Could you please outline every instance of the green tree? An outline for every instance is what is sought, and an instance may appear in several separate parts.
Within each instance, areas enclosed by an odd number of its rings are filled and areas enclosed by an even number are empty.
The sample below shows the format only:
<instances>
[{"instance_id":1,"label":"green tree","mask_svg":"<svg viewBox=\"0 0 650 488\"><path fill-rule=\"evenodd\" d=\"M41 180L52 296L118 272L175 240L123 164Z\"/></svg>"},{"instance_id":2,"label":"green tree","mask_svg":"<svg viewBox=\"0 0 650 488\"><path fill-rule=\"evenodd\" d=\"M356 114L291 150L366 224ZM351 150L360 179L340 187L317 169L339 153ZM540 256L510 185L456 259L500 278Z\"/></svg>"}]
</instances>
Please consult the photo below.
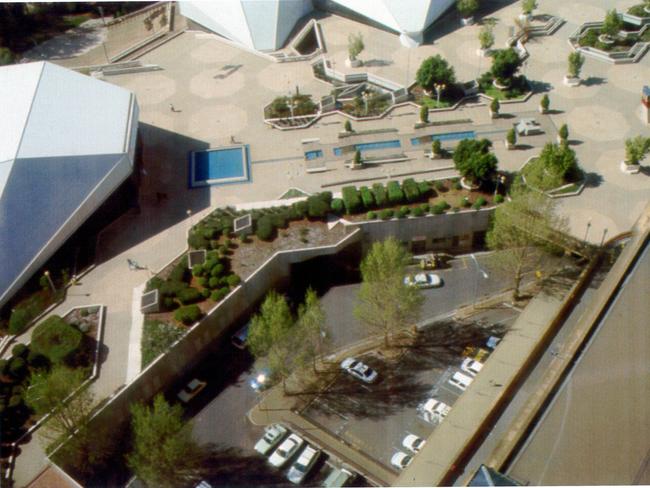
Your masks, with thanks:
<instances>
[{"instance_id":1,"label":"green tree","mask_svg":"<svg viewBox=\"0 0 650 488\"><path fill-rule=\"evenodd\" d=\"M493 31L493 26L487 22L481 29L478 36L479 41L481 49L484 50L490 49L494 45L495 39Z\"/></svg>"},{"instance_id":2,"label":"green tree","mask_svg":"<svg viewBox=\"0 0 650 488\"><path fill-rule=\"evenodd\" d=\"M456 82L455 74L454 70L445 59L439 55L435 55L424 60L416 73L416 81L423 89L430 93L434 89L434 85L444 85L448 88Z\"/></svg>"},{"instance_id":3,"label":"green tree","mask_svg":"<svg viewBox=\"0 0 650 488\"><path fill-rule=\"evenodd\" d=\"M72 369L59 365L53 367L50 372L39 371L32 374L25 395L25 403L39 416L51 415L39 431L39 435L47 442L46 451L51 454L57 447L57 459L72 467L83 476L90 476L106 464L114 453L115 447L112 434L105 430L89 429L88 423L95 404L94 395L88 388L82 386L87 374L81 369Z\"/></svg>"},{"instance_id":4,"label":"green tree","mask_svg":"<svg viewBox=\"0 0 650 488\"><path fill-rule=\"evenodd\" d=\"M514 128L510 128L512 129L509 129L506 135L506 140L510 146L515 146L517 141L517 136L516 132Z\"/></svg>"},{"instance_id":5,"label":"green tree","mask_svg":"<svg viewBox=\"0 0 650 488\"><path fill-rule=\"evenodd\" d=\"M563 124L559 127L561 128L558 131L558 135L563 142L566 142L568 139L569 133L567 124Z\"/></svg>"},{"instance_id":6,"label":"green tree","mask_svg":"<svg viewBox=\"0 0 650 488\"><path fill-rule=\"evenodd\" d=\"M537 7L537 1L535 0L522 0L521 4L522 6L522 10L523 14L528 15L530 15Z\"/></svg>"},{"instance_id":7,"label":"green tree","mask_svg":"<svg viewBox=\"0 0 650 488\"><path fill-rule=\"evenodd\" d=\"M625 140L626 160L628 164L637 165L644 159L650 149L650 138L646 138L642 136L636 136L636 137Z\"/></svg>"},{"instance_id":8,"label":"green tree","mask_svg":"<svg viewBox=\"0 0 650 488\"><path fill-rule=\"evenodd\" d=\"M540 101L540 106L543 112L545 113L549 110L550 104L550 100L548 94L544 94Z\"/></svg>"},{"instance_id":9,"label":"green tree","mask_svg":"<svg viewBox=\"0 0 650 488\"><path fill-rule=\"evenodd\" d=\"M462 176L474 183L479 184L492 178L498 166L498 161L496 157L490 150L492 143L486 139L479 140L463 139L458 144L453 154L453 158L456 169L460 172Z\"/></svg>"},{"instance_id":10,"label":"green tree","mask_svg":"<svg viewBox=\"0 0 650 488\"><path fill-rule=\"evenodd\" d=\"M521 66L522 62L514 48L503 49L498 50L493 54L491 72L492 76L502 85L510 85L515 75Z\"/></svg>"},{"instance_id":11,"label":"green tree","mask_svg":"<svg viewBox=\"0 0 650 488\"><path fill-rule=\"evenodd\" d=\"M352 61L356 60L358 55L363 51L365 47L362 36L359 32L359 34L350 34L348 37L348 49L349 59Z\"/></svg>"},{"instance_id":12,"label":"green tree","mask_svg":"<svg viewBox=\"0 0 650 488\"><path fill-rule=\"evenodd\" d=\"M282 339L286 335L293 325L293 319L285 297L272 290L267 295L261 306L260 313L255 315L252 320L247 341L249 349L255 357L263 357L267 355L272 345Z\"/></svg>"},{"instance_id":13,"label":"green tree","mask_svg":"<svg viewBox=\"0 0 650 488\"><path fill-rule=\"evenodd\" d=\"M513 299L519 299L521 283L524 274L536 270L547 252L560 250L565 247L561 237L567 230L566 220L558 216L555 201L542 193L526 189L523 185L515 185L511 193L511 200L500 205L496 209L486 237L487 246L494 251L498 251L493 257L496 266L509 272L513 277Z\"/></svg>"},{"instance_id":14,"label":"green tree","mask_svg":"<svg viewBox=\"0 0 650 488\"><path fill-rule=\"evenodd\" d=\"M356 150L353 161L353 166L356 167L360 167L363 165L363 161L360 150Z\"/></svg>"},{"instance_id":15,"label":"green tree","mask_svg":"<svg viewBox=\"0 0 650 488\"><path fill-rule=\"evenodd\" d=\"M584 57L579 51L574 51L569 54L568 59L568 71L569 77L573 78L577 78L580 76L581 70L585 61Z\"/></svg>"},{"instance_id":16,"label":"green tree","mask_svg":"<svg viewBox=\"0 0 650 488\"><path fill-rule=\"evenodd\" d=\"M420 109L420 121L425 124L429 122L429 114L428 107L423 105Z\"/></svg>"},{"instance_id":17,"label":"green tree","mask_svg":"<svg viewBox=\"0 0 650 488\"><path fill-rule=\"evenodd\" d=\"M544 169L544 173L557 178L560 184L569 181L574 181L579 178L581 171L577 161L575 152L567 144L559 144L547 143L540 154L539 161Z\"/></svg>"},{"instance_id":18,"label":"green tree","mask_svg":"<svg viewBox=\"0 0 650 488\"><path fill-rule=\"evenodd\" d=\"M323 355L326 347L330 341L324 330L326 315L316 292L310 287L305 294L305 302L299 307L297 324L298 334L300 337L305 360L311 360L313 371L317 372L316 365L316 361L318 357Z\"/></svg>"},{"instance_id":19,"label":"green tree","mask_svg":"<svg viewBox=\"0 0 650 488\"><path fill-rule=\"evenodd\" d=\"M468 18L472 16L479 8L479 4L478 0L457 0L457 8L462 18Z\"/></svg>"},{"instance_id":20,"label":"green tree","mask_svg":"<svg viewBox=\"0 0 650 488\"><path fill-rule=\"evenodd\" d=\"M169 405L161 394L155 397L151 408L140 403L131 405L131 423L133 442L133 449L127 456L127 463L137 477L149 487L175 487L195 484L201 478L201 468L207 454L192 438L192 425L183 421L183 408L179 405Z\"/></svg>"},{"instance_id":21,"label":"green tree","mask_svg":"<svg viewBox=\"0 0 650 488\"><path fill-rule=\"evenodd\" d=\"M416 288L407 286L403 281L407 264L410 260L410 255L397 240L392 237L382 242L375 242L361 264L362 283L358 295L358 304L355 309L355 314L366 326L383 334L384 338L384 344L388 347L391 334L403 330L407 327L415 325L420 315L423 297Z\"/></svg>"},{"instance_id":22,"label":"green tree","mask_svg":"<svg viewBox=\"0 0 650 488\"><path fill-rule=\"evenodd\" d=\"M344 124L344 130L347 132L352 132L352 128L350 120L346 120Z\"/></svg>"},{"instance_id":23,"label":"green tree","mask_svg":"<svg viewBox=\"0 0 650 488\"><path fill-rule=\"evenodd\" d=\"M616 37L621 29L622 27L622 21L615 8L607 12L601 29L601 33L606 35L611 38Z\"/></svg>"}]
</instances>

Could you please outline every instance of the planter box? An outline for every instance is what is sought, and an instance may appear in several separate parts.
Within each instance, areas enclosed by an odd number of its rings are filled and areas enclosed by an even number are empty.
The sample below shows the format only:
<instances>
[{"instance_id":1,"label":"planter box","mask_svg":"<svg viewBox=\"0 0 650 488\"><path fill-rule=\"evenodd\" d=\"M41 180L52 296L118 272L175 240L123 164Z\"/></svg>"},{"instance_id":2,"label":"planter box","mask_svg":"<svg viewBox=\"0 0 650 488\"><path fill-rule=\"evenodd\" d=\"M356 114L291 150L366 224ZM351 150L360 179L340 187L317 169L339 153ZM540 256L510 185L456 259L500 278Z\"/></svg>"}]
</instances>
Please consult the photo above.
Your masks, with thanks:
<instances>
[{"instance_id":1,"label":"planter box","mask_svg":"<svg viewBox=\"0 0 650 488\"><path fill-rule=\"evenodd\" d=\"M507 150L512 150L516 149L516 143L512 144L507 141L504 141L504 144Z\"/></svg>"},{"instance_id":2,"label":"planter box","mask_svg":"<svg viewBox=\"0 0 650 488\"><path fill-rule=\"evenodd\" d=\"M345 65L348 67L354 68L361 67L363 64L364 63L360 60L359 59L351 60L348 58L347 60L346 58Z\"/></svg>"},{"instance_id":3,"label":"planter box","mask_svg":"<svg viewBox=\"0 0 650 488\"><path fill-rule=\"evenodd\" d=\"M491 119L497 119L499 117L499 113L491 110L489 110Z\"/></svg>"},{"instance_id":4,"label":"planter box","mask_svg":"<svg viewBox=\"0 0 650 488\"><path fill-rule=\"evenodd\" d=\"M640 165L638 164L629 164L628 165L626 161L621 161L620 165L620 169L623 173L630 174L638 174L640 171Z\"/></svg>"},{"instance_id":5,"label":"planter box","mask_svg":"<svg viewBox=\"0 0 650 488\"><path fill-rule=\"evenodd\" d=\"M461 18L461 25L464 26L469 26L474 24L475 23L474 18L473 16L469 16L471 17Z\"/></svg>"},{"instance_id":6,"label":"planter box","mask_svg":"<svg viewBox=\"0 0 650 488\"><path fill-rule=\"evenodd\" d=\"M580 85L582 80L578 77L570 77L567 75L563 77L563 81L564 85L571 87L576 87Z\"/></svg>"}]
</instances>

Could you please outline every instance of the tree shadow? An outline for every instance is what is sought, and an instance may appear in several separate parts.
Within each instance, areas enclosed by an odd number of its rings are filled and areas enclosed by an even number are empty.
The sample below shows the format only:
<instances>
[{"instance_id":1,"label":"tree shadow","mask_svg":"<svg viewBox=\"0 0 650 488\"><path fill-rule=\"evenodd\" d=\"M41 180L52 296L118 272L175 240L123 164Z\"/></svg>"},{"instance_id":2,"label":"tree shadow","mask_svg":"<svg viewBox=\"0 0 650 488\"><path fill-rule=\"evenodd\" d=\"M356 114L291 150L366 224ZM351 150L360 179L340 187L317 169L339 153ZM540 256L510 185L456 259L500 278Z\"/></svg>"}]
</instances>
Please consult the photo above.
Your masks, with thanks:
<instances>
[{"instance_id":1,"label":"tree shadow","mask_svg":"<svg viewBox=\"0 0 650 488\"><path fill-rule=\"evenodd\" d=\"M640 173L645 175L646 176L650 176L650 166L640 166Z\"/></svg>"},{"instance_id":2,"label":"tree shadow","mask_svg":"<svg viewBox=\"0 0 650 488\"><path fill-rule=\"evenodd\" d=\"M582 85L588 87L594 86L598 86L606 83L608 79L601 77L597 77L591 76L581 82Z\"/></svg>"},{"instance_id":3,"label":"tree shadow","mask_svg":"<svg viewBox=\"0 0 650 488\"><path fill-rule=\"evenodd\" d=\"M549 296L557 298L563 298L576 281L581 271L580 267L574 266L565 266L560 269L552 273L547 277L539 281L540 290Z\"/></svg>"},{"instance_id":4,"label":"tree shadow","mask_svg":"<svg viewBox=\"0 0 650 488\"><path fill-rule=\"evenodd\" d=\"M207 481L213 486L292 486L287 481L280 470L275 469L269 465L264 457L245 453L239 448L232 447L226 448L220 448L213 444L206 444L206 457L201 470L201 478Z\"/></svg>"},{"instance_id":5,"label":"tree shadow","mask_svg":"<svg viewBox=\"0 0 650 488\"><path fill-rule=\"evenodd\" d=\"M594 188L598 187L603 183L604 179L599 173L592 172L588 172L583 175L585 187L590 188Z\"/></svg>"},{"instance_id":6,"label":"tree shadow","mask_svg":"<svg viewBox=\"0 0 650 488\"><path fill-rule=\"evenodd\" d=\"M579 146L585 143L583 142L585 141L577 140L568 140L567 143L570 146Z\"/></svg>"},{"instance_id":7,"label":"tree shadow","mask_svg":"<svg viewBox=\"0 0 650 488\"><path fill-rule=\"evenodd\" d=\"M532 92L537 93L539 93L550 92L552 88L551 84L547 82L536 80L528 80L528 83Z\"/></svg>"},{"instance_id":8,"label":"tree shadow","mask_svg":"<svg viewBox=\"0 0 650 488\"><path fill-rule=\"evenodd\" d=\"M362 62L364 66L369 67L379 67L388 66L393 64L393 61L389 60L376 59L372 59L370 60Z\"/></svg>"},{"instance_id":9,"label":"tree shadow","mask_svg":"<svg viewBox=\"0 0 650 488\"><path fill-rule=\"evenodd\" d=\"M563 114L564 112L563 110L551 109L550 109L546 111L547 116L548 115L554 115Z\"/></svg>"},{"instance_id":10,"label":"tree shadow","mask_svg":"<svg viewBox=\"0 0 650 488\"><path fill-rule=\"evenodd\" d=\"M508 113L500 113L498 117L500 119L508 119L506 120L512 119L517 117L516 115Z\"/></svg>"},{"instance_id":11,"label":"tree shadow","mask_svg":"<svg viewBox=\"0 0 650 488\"><path fill-rule=\"evenodd\" d=\"M523 150L529 150L534 148L534 146L527 144L521 144L517 143L516 148L516 149Z\"/></svg>"}]
</instances>

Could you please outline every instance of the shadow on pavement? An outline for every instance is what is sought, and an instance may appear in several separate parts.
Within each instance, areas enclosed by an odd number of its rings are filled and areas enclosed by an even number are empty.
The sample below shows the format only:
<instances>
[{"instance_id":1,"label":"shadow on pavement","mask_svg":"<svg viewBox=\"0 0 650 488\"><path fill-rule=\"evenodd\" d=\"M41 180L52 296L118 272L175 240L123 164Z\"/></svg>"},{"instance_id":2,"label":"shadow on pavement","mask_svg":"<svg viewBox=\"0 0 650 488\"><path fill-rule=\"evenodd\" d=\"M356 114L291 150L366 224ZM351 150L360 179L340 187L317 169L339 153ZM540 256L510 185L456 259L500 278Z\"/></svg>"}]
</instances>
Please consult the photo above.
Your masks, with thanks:
<instances>
[{"instance_id":1,"label":"shadow on pavement","mask_svg":"<svg viewBox=\"0 0 650 488\"><path fill-rule=\"evenodd\" d=\"M260 456L244 454L240 449L234 448L221 449L214 445L208 445L209 452L203 465L202 477L214 486L293 486L286 479L281 472L267 464L266 459Z\"/></svg>"}]
</instances>

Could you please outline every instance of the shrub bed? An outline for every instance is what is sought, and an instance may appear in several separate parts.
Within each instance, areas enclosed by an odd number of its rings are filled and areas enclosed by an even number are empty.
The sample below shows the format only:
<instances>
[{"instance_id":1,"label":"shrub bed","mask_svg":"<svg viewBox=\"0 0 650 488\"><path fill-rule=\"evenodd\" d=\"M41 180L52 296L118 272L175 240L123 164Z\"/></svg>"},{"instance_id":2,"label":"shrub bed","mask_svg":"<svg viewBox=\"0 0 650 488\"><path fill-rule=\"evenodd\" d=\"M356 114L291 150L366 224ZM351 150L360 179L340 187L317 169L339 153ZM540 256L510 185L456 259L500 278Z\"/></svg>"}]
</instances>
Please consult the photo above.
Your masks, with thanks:
<instances>
[{"instance_id":1,"label":"shrub bed","mask_svg":"<svg viewBox=\"0 0 650 488\"><path fill-rule=\"evenodd\" d=\"M36 354L41 354L49 359L53 363L61 363L72 358L72 357L80 348L82 343L83 335L77 328L67 323L60 316L54 315L44 321L35 328L32 337L31 344L31 348Z\"/></svg>"},{"instance_id":2,"label":"shrub bed","mask_svg":"<svg viewBox=\"0 0 650 488\"><path fill-rule=\"evenodd\" d=\"M174 317L177 321L181 322L186 325L190 325L196 322L201 318L202 314L200 308L196 305L189 305L178 308L175 313Z\"/></svg>"},{"instance_id":3,"label":"shrub bed","mask_svg":"<svg viewBox=\"0 0 650 488\"><path fill-rule=\"evenodd\" d=\"M167 350L170 346L184 335L186 330L179 326L156 320L145 320L144 323L142 340L141 345L141 367L144 368L156 358Z\"/></svg>"}]
</instances>

